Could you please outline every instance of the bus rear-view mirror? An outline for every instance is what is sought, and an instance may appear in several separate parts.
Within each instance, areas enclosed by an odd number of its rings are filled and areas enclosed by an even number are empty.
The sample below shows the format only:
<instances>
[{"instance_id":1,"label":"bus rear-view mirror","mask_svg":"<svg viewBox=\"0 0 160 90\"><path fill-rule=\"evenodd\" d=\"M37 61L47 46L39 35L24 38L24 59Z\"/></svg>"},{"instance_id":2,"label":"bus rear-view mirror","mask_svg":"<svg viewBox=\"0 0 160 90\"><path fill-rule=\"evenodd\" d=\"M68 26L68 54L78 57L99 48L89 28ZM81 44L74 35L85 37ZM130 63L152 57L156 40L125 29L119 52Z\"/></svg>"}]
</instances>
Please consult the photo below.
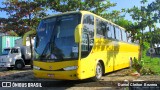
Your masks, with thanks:
<instances>
[{"instance_id":1,"label":"bus rear-view mirror","mask_svg":"<svg viewBox=\"0 0 160 90\"><path fill-rule=\"evenodd\" d=\"M80 38L81 36L82 26L83 28L82 24L78 24L75 29L74 35L75 39L75 42L78 43L80 42L81 38Z\"/></svg>"}]
</instances>

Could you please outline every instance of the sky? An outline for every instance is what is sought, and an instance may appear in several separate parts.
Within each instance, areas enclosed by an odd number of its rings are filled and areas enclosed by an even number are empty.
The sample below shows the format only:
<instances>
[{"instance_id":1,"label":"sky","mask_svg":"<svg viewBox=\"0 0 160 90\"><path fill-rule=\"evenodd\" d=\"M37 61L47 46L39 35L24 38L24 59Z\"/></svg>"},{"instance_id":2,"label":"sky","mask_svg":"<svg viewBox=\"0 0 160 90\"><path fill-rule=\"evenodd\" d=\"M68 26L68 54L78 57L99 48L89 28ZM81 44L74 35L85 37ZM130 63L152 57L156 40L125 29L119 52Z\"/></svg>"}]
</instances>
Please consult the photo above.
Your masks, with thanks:
<instances>
[{"instance_id":1,"label":"sky","mask_svg":"<svg viewBox=\"0 0 160 90\"><path fill-rule=\"evenodd\" d=\"M140 1L142 0L110 0L111 2L116 3L118 4L114 7L110 9L117 10L121 10L123 8L131 8L135 6L136 6L140 7L141 5ZM125 18L128 20L133 21L130 15L128 14L126 14ZM156 0L148 0L147 4L148 4L152 2Z\"/></svg>"},{"instance_id":2,"label":"sky","mask_svg":"<svg viewBox=\"0 0 160 90\"><path fill-rule=\"evenodd\" d=\"M118 4L114 7L110 9L117 10L121 10L123 8L133 8L131 7L136 6L140 7L141 5L140 1L142 0L110 0L111 2L116 3ZM128 14L125 15L125 19L126 19L130 21L134 22L134 21L130 15ZM146 0L149 1L145 4L147 5L153 2L154 1L156 0ZM146 27L145 32L148 31L150 30L148 29L150 28ZM157 23L156 26L159 27L160 27L160 23Z\"/></svg>"},{"instance_id":3,"label":"sky","mask_svg":"<svg viewBox=\"0 0 160 90\"><path fill-rule=\"evenodd\" d=\"M0 18L5 17L6 18L7 17L5 12L1 12L0 10ZM4 0L0 0L0 7L4 7L4 5L2 5L2 1Z\"/></svg>"},{"instance_id":4,"label":"sky","mask_svg":"<svg viewBox=\"0 0 160 90\"><path fill-rule=\"evenodd\" d=\"M134 6L134 5L139 6L140 4L140 0L110 0L111 2L116 3L117 3L117 6L116 6L110 9L113 10L121 10L123 8L130 8ZM0 17L7 17L5 13L6 12L0 12ZM2 5L2 1L4 0L0 0L0 7L5 7ZM127 17L127 19L132 19L128 17ZM154 0L150 0L148 1L152 1Z\"/></svg>"},{"instance_id":5,"label":"sky","mask_svg":"<svg viewBox=\"0 0 160 90\"><path fill-rule=\"evenodd\" d=\"M141 5L140 1L142 0L110 0L110 2L114 3L118 3L117 4L115 7L111 7L110 9L111 11L114 10L121 10L123 8L132 8L134 6L141 6ZM130 20L128 21L133 21L129 14L126 14L125 19ZM7 15L4 13L6 12L1 12L0 10L0 17L5 17L6 19ZM2 1L4 0L0 0L0 7L5 7L2 5ZM156 0L148 0L148 3L150 3ZM49 12L47 13L51 14L53 13ZM159 23L158 26L160 26Z\"/></svg>"},{"instance_id":6,"label":"sky","mask_svg":"<svg viewBox=\"0 0 160 90\"><path fill-rule=\"evenodd\" d=\"M109 8L112 10L121 10L123 8L130 8L134 6L135 5L136 6L140 6L141 5L140 2L142 0L110 0L110 2L114 3L118 3L117 4L115 7ZM0 17L6 17L8 16L4 13L6 12L0 12ZM2 5L2 1L4 0L0 0L0 7L4 7L4 5ZM131 19L131 17L127 16L126 15L126 19L132 20ZM148 0L148 2L151 2L155 0L153 0Z\"/></svg>"}]
</instances>

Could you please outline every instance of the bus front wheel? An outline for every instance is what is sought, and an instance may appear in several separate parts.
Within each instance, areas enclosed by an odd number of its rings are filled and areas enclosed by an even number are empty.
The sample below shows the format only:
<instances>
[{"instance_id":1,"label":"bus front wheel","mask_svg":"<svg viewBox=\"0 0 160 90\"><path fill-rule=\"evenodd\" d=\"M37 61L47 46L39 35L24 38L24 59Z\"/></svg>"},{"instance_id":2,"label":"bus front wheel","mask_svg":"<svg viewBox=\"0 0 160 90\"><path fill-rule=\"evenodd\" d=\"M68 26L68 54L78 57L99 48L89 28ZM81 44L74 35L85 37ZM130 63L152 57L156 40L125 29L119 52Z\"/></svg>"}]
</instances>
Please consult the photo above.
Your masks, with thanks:
<instances>
[{"instance_id":1,"label":"bus front wheel","mask_svg":"<svg viewBox=\"0 0 160 90\"><path fill-rule=\"evenodd\" d=\"M103 72L102 66L100 62L98 62L96 66L96 73L94 77L92 79L93 81L97 81L101 79Z\"/></svg>"}]
</instances>

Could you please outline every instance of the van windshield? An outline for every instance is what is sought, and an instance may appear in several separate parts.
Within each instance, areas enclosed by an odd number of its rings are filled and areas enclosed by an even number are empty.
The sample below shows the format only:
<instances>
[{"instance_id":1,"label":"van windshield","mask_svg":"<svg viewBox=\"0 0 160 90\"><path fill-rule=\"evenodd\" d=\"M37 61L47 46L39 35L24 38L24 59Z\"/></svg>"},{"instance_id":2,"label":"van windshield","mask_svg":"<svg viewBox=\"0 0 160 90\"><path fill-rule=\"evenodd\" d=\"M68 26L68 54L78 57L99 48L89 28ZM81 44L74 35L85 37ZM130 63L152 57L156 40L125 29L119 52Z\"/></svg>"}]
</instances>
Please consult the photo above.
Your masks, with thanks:
<instances>
[{"instance_id":1,"label":"van windshield","mask_svg":"<svg viewBox=\"0 0 160 90\"><path fill-rule=\"evenodd\" d=\"M2 53L2 55L8 55L10 51L10 49L4 49Z\"/></svg>"}]
</instances>

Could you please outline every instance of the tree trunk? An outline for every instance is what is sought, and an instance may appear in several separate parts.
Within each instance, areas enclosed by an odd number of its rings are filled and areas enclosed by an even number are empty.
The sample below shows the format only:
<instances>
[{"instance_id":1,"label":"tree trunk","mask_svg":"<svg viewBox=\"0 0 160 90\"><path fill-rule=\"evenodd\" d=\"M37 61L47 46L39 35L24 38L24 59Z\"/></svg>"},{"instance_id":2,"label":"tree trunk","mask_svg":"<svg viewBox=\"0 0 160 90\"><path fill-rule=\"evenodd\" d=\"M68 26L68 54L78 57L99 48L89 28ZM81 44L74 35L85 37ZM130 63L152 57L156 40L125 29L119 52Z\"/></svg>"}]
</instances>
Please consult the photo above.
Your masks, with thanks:
<instances>
[{"instance_id":1,"label":"tree trunk","mask_svg":"<svg viewBox=\"0 0 160 90\"><path fill-rule=\"evenodd\" d=\"M29 36L30 44L31 55L31 59L30 63L32 66L33 62L32 64L33 60L33 49L32 42L32 38L33 37Z\"/></svg>"},{"instance_id":2,"label":"tree trunk","mask_svg":"<svg viewBox=\"0 0 160 90\"><path fill-rule=\"evenodd\" d=\"M143 56L143 28L142 30L142 34L140 46L140 60Z\"/></svg>"}]
</instances>

